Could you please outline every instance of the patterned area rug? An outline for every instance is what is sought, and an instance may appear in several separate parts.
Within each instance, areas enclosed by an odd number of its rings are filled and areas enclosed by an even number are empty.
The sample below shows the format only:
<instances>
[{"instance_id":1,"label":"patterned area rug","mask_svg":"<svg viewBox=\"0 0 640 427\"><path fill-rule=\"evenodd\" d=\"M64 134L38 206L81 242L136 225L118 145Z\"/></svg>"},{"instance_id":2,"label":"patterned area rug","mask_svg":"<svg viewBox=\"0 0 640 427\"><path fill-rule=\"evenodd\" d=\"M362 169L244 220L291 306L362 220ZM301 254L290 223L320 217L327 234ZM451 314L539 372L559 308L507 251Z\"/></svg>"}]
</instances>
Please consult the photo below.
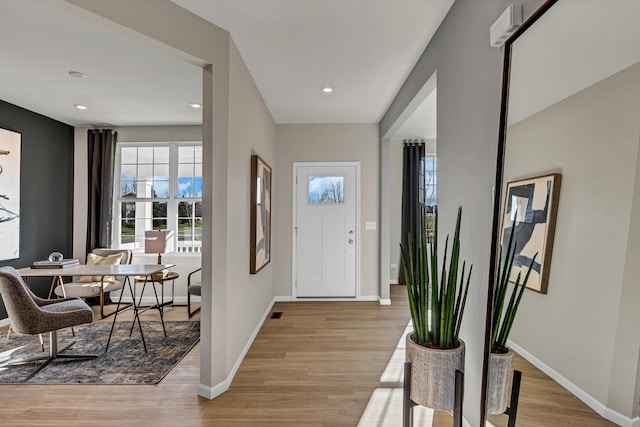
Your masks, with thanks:
<instances>
[{"instance_id":1,"label":"patterned area rug","mask_svg":"<svg viewBox=\"0 0 640 427\"><path fill-rule=\"evenodd\" d=\"M26 383L29 384L157 384L180 361L199 340L200 321L165 321L167 337L164 337L160 321L151 321L143 320L142 325L148 352L145 354L137 323L130 338L129 333L131 326L131 321L117 321L107 353L104 352L112 322L98 322L76 327L74 339L69 328L58 332L59 348L70 340L75 339L76 343L62 354L86 353L99 354L98 358L90 360L56 359ZM20 383L37 365L33 363L26 365L6 366L8 361L31 356L48 354L48 334L43 335L45 343L45 353L42 352L37 336L22 336L12 333L6 351L0 351L0 383ZM4 345L5 334L2 334L0 344Z\"/></svg>"}]
</instances>

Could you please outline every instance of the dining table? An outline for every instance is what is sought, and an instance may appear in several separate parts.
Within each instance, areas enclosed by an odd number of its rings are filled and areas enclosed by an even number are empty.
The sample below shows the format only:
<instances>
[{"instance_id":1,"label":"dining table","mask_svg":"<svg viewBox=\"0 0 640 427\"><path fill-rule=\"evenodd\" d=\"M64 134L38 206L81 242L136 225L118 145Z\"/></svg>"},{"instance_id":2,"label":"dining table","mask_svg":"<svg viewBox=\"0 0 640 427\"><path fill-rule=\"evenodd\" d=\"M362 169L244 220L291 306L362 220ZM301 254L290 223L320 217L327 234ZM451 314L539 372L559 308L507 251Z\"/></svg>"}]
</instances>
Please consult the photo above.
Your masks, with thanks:
<instances>
[{"instance_id":1,"label":"dining table","mask_svg":"<svg viewBox=\"0 0 640 427\"><path fill-rule=\"evenodd\" d=\"M135 312L131 328L130 337L137 321L141 339L146 354L147 348L139 315L143 311L135 296L136 282L135 277L143 278L140 282L144 285L153 283L153 275L163 272L175 266L175 264L134 264L100 265L82 264L63 268L33 268L29 267L18 269L18 273L24 278L28 280L29 277L50 277L52 281L51 289L59 285L64 287L64 277L75 276L101 276L101 282L108 276L123 277L123 287L120 293L109 336L104 352L108 350L114 330L116 320L119 313L132 308ZM132 303L120 311L122 300L127 288L131 296ZM153 308L162 306L153 287L157 304ZM164 328L163 315L161 319Z\"/></svg>"}]
</instances>

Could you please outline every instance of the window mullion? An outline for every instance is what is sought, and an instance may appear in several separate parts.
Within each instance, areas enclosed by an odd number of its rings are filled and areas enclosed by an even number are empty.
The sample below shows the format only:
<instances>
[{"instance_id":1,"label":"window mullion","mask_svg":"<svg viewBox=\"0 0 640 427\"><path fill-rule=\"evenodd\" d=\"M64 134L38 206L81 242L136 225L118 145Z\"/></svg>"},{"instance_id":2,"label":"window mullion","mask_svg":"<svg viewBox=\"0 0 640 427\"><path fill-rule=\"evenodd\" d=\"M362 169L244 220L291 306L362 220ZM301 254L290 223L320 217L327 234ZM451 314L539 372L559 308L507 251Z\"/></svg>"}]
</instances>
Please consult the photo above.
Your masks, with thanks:
<instances>
[{"instance_id":1,"label":"window mullion","mask_svg":"<svg viewBox=\"0 0 640 427\"><path fill-rule=\"evenodd\" d=\"M176 143L170 145L169 186L169 197L167 209L167 227L174 231L174 247L169 249L169 251L175 251L178 243L178 226L177 187L178 165L178 149Z\"/></svg>"},{"instance_id":2,"label":"window mullion","mask_svg":"<svg viewBox=\"0 0 640 427\"><path fill-rule=\"evenodd\" d=\"M117 144L116 155L115 154L114 165L115 169L114 178L113 199L116 202L112 204L113 213L112 211L111 243L111 248L120 248L121 242L121 203L120 199L121 187L121 150L122 146Z\"/></svg>"}]
</instances>

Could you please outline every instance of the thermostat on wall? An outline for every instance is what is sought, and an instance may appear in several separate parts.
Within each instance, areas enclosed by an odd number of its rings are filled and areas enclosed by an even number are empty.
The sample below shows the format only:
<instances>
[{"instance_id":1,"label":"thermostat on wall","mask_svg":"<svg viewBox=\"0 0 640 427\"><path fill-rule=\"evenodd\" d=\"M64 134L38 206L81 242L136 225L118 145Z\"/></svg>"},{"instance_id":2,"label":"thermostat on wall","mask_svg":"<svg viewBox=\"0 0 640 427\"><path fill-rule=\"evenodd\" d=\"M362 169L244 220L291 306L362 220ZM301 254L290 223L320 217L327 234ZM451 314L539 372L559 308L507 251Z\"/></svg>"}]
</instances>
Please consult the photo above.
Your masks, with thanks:
<instances>
[{"instance_id":1,"label":"thermostat on wall","mask_svg":"<svg viewBox=\"0 0 640 427\"><path fill-rule=\"evenodd\" d=\"M493 47L501 47L508 38L522 23L522 5L511 4L499 17L490 28L490 45Z\"/></svg>"}]
</instances>

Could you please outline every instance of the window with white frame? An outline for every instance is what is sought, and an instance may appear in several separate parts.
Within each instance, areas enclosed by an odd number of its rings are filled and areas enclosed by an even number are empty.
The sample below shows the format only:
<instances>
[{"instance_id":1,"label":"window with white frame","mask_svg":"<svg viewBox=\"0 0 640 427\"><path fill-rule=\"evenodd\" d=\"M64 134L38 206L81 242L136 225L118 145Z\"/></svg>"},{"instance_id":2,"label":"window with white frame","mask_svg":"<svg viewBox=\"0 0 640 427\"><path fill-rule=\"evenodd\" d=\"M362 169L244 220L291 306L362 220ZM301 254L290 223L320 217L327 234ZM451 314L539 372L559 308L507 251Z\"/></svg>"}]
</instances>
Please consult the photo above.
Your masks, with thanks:
<instances>
[{"instance_id":1,"label":"window with white frame","mask_svg":"<svg viewBox=\"0 0 640 427\"><path fill-rule=\"evenodd\" d=\"M201 252L202 235L202 142L176 142L174 143L118 143L116 157L113 241L114 247L131 249L135 252L144 252L144 240L145 230L174 230L173 247L168 247L166 252Z\"/></svg>"},{"instance_id":2,"label":"window with white frame","mask_svg":"<svg viewBox=\"0 0 640 427\"><path fill-rule=\"evenodd\" d=\"M423 158L423 174L422 178L423 182L423 204L429 208L427 208L430 213L437 202L437 156L430 154Z\"/></svg>"},{"instance_id":3,"label":"window with white frame","mask_svg":"<svg viewBox=\"0 0 640 427\"><path fill-rule=\"evenodd\" d=\"M428 241L431 241L435 230L435 210L437 203L437 157L433 154L429 154L423 158L422 176L420 177L422 185L421 189L422 191L422 203L426 208L426 221L427 237Z\"/></svg>"}]
</instances>

